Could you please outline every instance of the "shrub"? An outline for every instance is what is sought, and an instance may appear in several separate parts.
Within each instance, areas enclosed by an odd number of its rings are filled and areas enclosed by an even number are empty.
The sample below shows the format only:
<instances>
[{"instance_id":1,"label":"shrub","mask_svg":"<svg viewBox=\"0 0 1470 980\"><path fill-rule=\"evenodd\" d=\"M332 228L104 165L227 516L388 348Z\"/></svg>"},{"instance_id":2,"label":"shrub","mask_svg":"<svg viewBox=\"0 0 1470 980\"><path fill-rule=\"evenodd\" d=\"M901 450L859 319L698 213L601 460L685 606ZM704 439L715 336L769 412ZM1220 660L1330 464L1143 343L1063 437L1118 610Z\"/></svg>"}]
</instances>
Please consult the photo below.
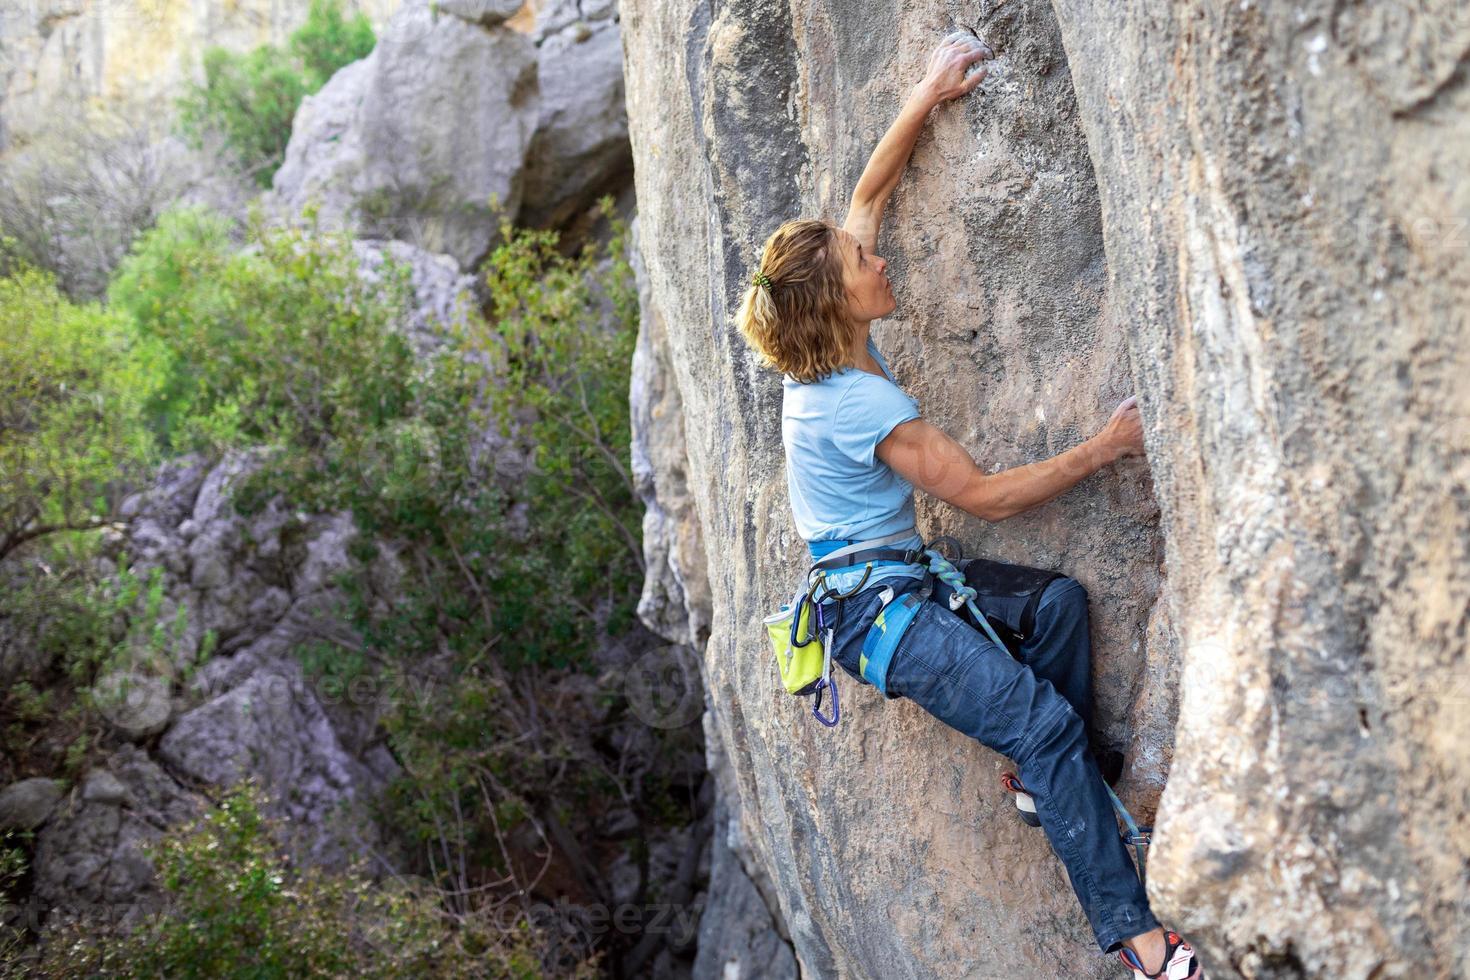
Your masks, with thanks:
<instances>
[{"instance_id":1,"label":"shrub","mask_svg":"<svg viewBox=\"0 0 1470 980\"><path fill-rule=\"evenodd\" d=\"M241 182L207 145L192 153L166 134L165 128L147 114L157 112L153 106L114 106L106 113L88 109L50 119L43 134L0 160L0 227L13 238L16 251L29 264L52 272L61 291L76 300L100 298L112 273L134 238L179 198L189 195L230 200L238 197Z\"/></svg>"},{"instance_id":2,"label":"shrub","mask_svg":"<svg viewBox=\"0 0 1470 980\"><path fill-rule=\"evenodd\" d=\"M155 445L144 423L144 407L155 391L157 350L136 341L127 320L93 304L75 305L61 295L49 274L22 265L0 280L0 561L33 539L61 531L94 528L111 522L121 495L155 461Z\"/></svg>"},{"instance_id":3,"label":"shrub","mask_svg":"<svg viewBox=\"0 0 1470 980\"><path fill-rule=\"evenodd\" d=\"M114 308L133 316L141 333L166 349L166 367L159 396L150 403L150 418L169 451L214 451L257 445L273 446L283 453L280 463L299 477L297 504L330 510L332 466L353 458L355 448L398 420L412 415L419 370L409 340L394 327L403 318L409 295L406 269L389 267L381 285L362 280L349 238L302 229L269 229L256 225L244 250L231 244L225 220L200 210L179 210L165 215L122 264L109 295Z\"/></svg>"},{"instance_id":4,"label":"shrub","mask_svg":"<svg viewBox=\"0 0 1470 980\"><path fill-rule=\"evenodd\" d=\"M295 113L303 97L317 91L337 69L370 53L375 42L370 24L363 13L345 21L338 0L312 0L305 24L292 34L287 49L264 45L244 55L221 48L207 49L203 59L204 84L192 86L178 104L183 133L197 144L208 130L220 131L240 164L265 189L284 158Z\"/></svg>"},{"instance_id":5,"label":"shrub","mask_svg":"<svg viewBox=\"0 0 1470 980\"><path fill-rule=\"evenodd\" d=\"M344 17L339 3L326 0L312 0L306 22L290 38L290 50L302 66L307 93L315 92L322 87L339 68L369 55L375 44L374 32L366 16L359 11L350 21Z\"/></svg>"},{"instance_id":6,"label":"shrub","mask_svg":"<svg viewBox=\"0 0 1470 980\"><path fill-rule=\"evenodd\" d=\"M542 976L528 948L537 937L528 928L488 931L474 923L458 923L443 914L432 891L393 882L374 883L358 863L344 873L328 873L319 868L296 869L275 842L281 826L261 813L266 799L253 783L244 782L229 790L220 803L191 824L173 830L144 848L157 869L163 899L134 925L87 920L62 923L49 932L35 973L48 976L227 977L267 980L301 977L419 978L476 976L528 980Z\"/></svg>"}]
</instances>

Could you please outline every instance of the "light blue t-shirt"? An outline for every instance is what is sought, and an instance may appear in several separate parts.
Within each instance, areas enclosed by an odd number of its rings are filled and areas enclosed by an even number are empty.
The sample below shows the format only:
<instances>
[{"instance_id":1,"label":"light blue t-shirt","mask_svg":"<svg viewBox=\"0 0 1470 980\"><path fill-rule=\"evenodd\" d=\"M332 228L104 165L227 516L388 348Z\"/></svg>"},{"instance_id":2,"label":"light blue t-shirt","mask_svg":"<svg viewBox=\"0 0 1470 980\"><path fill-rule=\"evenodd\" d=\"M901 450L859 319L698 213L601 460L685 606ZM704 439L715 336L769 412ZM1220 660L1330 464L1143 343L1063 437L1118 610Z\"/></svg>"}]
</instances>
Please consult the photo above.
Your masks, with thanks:
<instances>
[{"instance_id":1,"label":"light blue t-shirt","mask_svg":"<svg viewBox=\"0 0 1470 980\"><path fill-rule=\"evenodd\" d=\"M790 500L797 530L807 542L841 539L864 540L888 535L915 525L913 486L875 455L875 448L897 425L919 417L918 402L897 385L886 362L870 336L866 347L887 377L882 378L855 367L841 369L824 380L804 385L787 375L784 380L782 433ZM922 576L922 565L885 565L873 567L864 589L885 578ZM864 566L828 573L828 585L845 592L863 578ZM918 533L887 546L898 549L923 547Z\"/></svg>"}]
</instances>

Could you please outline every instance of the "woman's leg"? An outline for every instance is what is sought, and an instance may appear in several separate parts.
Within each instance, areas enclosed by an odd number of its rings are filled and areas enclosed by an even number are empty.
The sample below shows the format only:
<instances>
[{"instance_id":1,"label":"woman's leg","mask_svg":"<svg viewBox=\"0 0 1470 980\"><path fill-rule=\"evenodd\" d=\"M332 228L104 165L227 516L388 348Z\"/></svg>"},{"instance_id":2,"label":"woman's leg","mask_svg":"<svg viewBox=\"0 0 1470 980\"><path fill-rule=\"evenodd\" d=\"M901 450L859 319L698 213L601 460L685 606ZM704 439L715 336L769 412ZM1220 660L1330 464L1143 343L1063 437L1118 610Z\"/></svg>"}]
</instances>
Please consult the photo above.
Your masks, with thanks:
<instances>
[{"instance_id":1,"label":"woman's leg","mask_svg":"<svg viewBox=\"0 0 1470 980\"><path fill-rule=\"evenodd\" d=\"M1092 732L1093 708L1088 608L1086 589L1073 578L1060 578L1048 584L1042 592L1036 611L1034 630L1020 645L1020 657L1038 677L1046 679L1072 706L1081 718L1086 732Z\"/></svg>"},{"instance_id":2,"label":"woman's leg","mask_svg":"<svg viewBox=\"0 0 1470 980\"><path fill-rule=\"evenodd\" d=\"M1116 823L1110 797L1088 747L1082 717L1052 684L940 604L924 603L895 651L887 680L889 696L910 698L946 724L1017 762L1019 777L1034 796L1042 827L1063 865L1102 950L1109 954L1121 948L1122 940L1158 927Z\"/></svg>"}]
</instances>

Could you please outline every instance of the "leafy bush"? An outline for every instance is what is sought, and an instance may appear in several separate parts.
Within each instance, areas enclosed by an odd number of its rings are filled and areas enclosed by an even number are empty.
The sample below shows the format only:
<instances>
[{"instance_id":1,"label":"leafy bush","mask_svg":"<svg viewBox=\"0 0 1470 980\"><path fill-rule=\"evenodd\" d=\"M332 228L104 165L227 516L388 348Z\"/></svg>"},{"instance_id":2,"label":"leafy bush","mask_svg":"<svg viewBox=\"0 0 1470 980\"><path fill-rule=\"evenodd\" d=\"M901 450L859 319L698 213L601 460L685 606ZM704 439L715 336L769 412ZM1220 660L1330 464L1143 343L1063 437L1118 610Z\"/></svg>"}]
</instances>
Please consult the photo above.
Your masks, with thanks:
<instances>
[{"instance_id":1,"label":"leafy bush","mask_svg":"<svg viewBox=\"0 0 1470 980\"><path fill-rule=\"evenodd\" d=\"M74 305L59 293L50 274L20 265L0 281L0 561L36 538L59 531L92 528L107 524L128 481L141 475L156 457L154 443L144 423L144 408L157 387L156 350L134 340L127 320L93 305Z\"/></svg>"},{"instance_id":2,"label":"leafy bush","mask_svg":"<svg viewBox=\"0 0 1470 980\"><path fill-rule=\"evenodd\" d=\"M339 3L326 0L312 0L306 22L291 36L289 46L292 53L302 66L304 82L308 94L319 90L339 68L369 55L375 44L374 32L366 16L361 11L350 20L345 19Z\"/></svg>"},{"instance_id":3,"label":"leafy bush","mask_svg":"<svg viewBox=\"0 0 1470 980\"><path fill-rule=\"evenodd\" d=\"M501 224L502 241L488 261L486 277L492 303L490 335L495 342L482 347L498 357L505 381L492 394L491 411L505 437L511 436L513 419L529 410L532 420L520 436L534 449L534 465L526 486L536 546L495 582L510 609L531 611L532 622L507 621L506 630L516 638L514 649L539 662L567 663L554 655L558 646L583 647L591 640L586 629L601 618L591 612L600 601L609 604L609 628L615 635L632 622L644 571L641 540L641 514L631 473L629 395L632 355L638 329L638 304L624 223L613 219L608 243L569 259L559 253L556 232L520 230ZM558 608L517 593L524 581L562 600ZM603 215L612 219L611 201L602 201Z\"/></svg>"},{"instance_id":4,"label":"leafy bush","mask_svg":"<svg viewBox=\"0 0 1470 980\"><path fill-rule=\"evenodd\" d=\"M411 299L407 269L388 263L367 283L349 239L315 230L250 227L242 250L225 221L201 211L177 211L139 239L111 285L110 304L157 353L157 382L141 412L167 452L265 446L269 459L237 489L235 505L248 513L279 493L290 507L314 513L350 509L360 533L351 548L356 565L342 583L351 638L302 644L298 652L313 679L332 689L362 677L375 682L382 726L407 775L391 792L383 820L435 858L427 870L464 947L490 959L509 947L503 976L570 975L594 948L636 943L621 935L564 948L529 926L528 912L511 936L483 924L486 911L526 902L535 884L527 869L529 848L552 848L593 897L611 895L595 856L568 847L594 830L594 815L614 805L632 808L636 824L676 823L690 793L651 776L659 761L688 751L692 730L656 730L635 748L620 747L622 694L575 683L593 644L633 623L642 569L639 510L630 475L628 388L638 309L620 221L607 244L570 258L559 253L554 235L506 228L486 272L491 318L467 311L466 325L431 353L416 353L402 328ZM233 889L264 910L217 930L186 913L192 947L153 933L148 941L184 960L233 963L219 948L234 930L250 930L272 944L275 893L263 861L231 850L230 868L256 867L263 877L210 879L209 889ZM140 581L134 601L145 621L112 626L111 643L167 642L148 632L149 587ZM495 469L503 451L490 431L531 463L519 484ZM387 582L378 573L389 553L402 574ZM330 969L361 967L323 958Z\"/></svg>"},{"instance_id":5,"label":"leafy bush","mask_svg":"<svg viewBox=\"0 0 1470 980\"><path fill-rule=\"evenodd\" d=\"M299 476L297 504L327 510L333 466L349 465L362 441L376 438L382 427L412 415L419 371L409 340L393 326L403 317L410 293L406 268L389 267L381 284L368 283L358 275L358 261L346 236L254 226L247 249L231 244L226 220L197 209L167 213L154 230L143 236L121 266L109 295L113 307L132 316L141 332L166 349L167 364L159 397L150 404L150 418L170 451L214 451L257 445L273 446L284 453L281 463ZM303 470L320 469L319 479Z\"/></svg>"},{"instance_id":6,"label":"leafy bush","mask_svg":"<svg viewBox=\"0 0 1470 980\"><path fill-rule=\"evenodd\" d=\"M179 104L182 131L197 143L210 129L221 132L239 162L261 187L268 188L284 157L296 111L302 99L318 90L338 68L369 55L376 39L364 13L345 21L338 0L313 0L305 24L292 34L286 50L265 44L244 55L221 48L207 49L203 61L205 83L193 86Z\"/></svg>"}]
</instances>

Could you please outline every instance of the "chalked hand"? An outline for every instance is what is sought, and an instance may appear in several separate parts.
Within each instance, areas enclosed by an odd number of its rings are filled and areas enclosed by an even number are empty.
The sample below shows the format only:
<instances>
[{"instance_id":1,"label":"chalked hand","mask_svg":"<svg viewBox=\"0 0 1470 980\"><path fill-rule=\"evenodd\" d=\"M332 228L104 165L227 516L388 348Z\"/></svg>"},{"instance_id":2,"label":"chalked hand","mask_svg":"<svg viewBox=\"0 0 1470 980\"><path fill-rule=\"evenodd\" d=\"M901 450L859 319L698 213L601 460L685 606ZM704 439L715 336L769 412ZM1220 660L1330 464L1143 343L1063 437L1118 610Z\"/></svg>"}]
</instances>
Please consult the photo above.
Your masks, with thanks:
<instances>
[{"instance_id":1,"label":"chalked hand","mask_svg":"<svg viewBox=\"0 0 1470 980\"><path fill-rule=\"evenodd\" d=\"M951 34L934 49L930 56L926 76L922 84L928 86L938 100L952 99L970 92L982 82L988 73L988 68L979 63L996 57L990 46L973 34L961 30Z\"/></svg>"}]
</instances>

